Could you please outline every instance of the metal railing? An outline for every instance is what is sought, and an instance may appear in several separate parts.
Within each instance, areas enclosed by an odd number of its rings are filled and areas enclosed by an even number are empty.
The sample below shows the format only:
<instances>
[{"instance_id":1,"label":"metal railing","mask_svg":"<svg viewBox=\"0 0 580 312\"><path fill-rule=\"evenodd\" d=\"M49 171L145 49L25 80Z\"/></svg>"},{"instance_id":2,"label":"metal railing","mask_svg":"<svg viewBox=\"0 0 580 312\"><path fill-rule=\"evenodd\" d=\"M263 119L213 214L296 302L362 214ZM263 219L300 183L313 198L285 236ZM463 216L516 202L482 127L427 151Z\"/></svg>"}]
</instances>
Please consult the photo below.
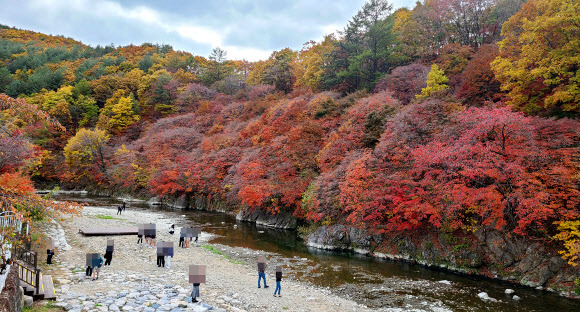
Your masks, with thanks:
<instances>
[{"instance_id":1,"label":"metal railing","mask_svg":"<svg viewBox=\"0 0 580 312\"><path fill-rule=\"evenodd\" d=\"M36 268L38 261L37 252L30 251L22 247L16 247L15 250L14 254L15 258L23 262L30 267Z\"/></svg>"},{"instance_id":2,"label":"metal railing","mask_svg":"<svg viewBox=\"0 0 580 312\"><path fill-rule=\"evenodd\" d=\"M11 253L11 256L17 266L18 276L21 281L34 288L34 295L39 295L43 289L41 269L37 267L38 261L36 252L30 251L23 247L15 247ZM23 223L19 217L14 213L10 211L4 211L0 213L0 229L11 228L15 231L17 235L22 235L24 230L26 236L29 234L29 226L27 223Z\"/></svg>"},{"instance_id":3,"label":"metal railing","mask_svg":"<svg viewBox=\"0 0 580 312\"><path fill-rule=\"evenodd\" d=\"M17 215L11 211L4 211L0 213L0 228L3 228L10 227L17 231L17 234L22 234L23 229L25 230L25 234L28 235L29 233L29 227L27 223L22 223L21 219L17 217Z\"/></svg>"},{"instance_id":4,"label":"metal railing","mask_svg":"<svg viewBox=\"0 0 580 312\"><path fill-rule=\"evenodd\" d=\"M38 295L42 286L41 283L41 270L35 267L33 268L28 267L23 261L17 260L16 263L18 267L18 275L20 280L29 285L35 289L34 294Z\"/></svg>"}]
</instances>

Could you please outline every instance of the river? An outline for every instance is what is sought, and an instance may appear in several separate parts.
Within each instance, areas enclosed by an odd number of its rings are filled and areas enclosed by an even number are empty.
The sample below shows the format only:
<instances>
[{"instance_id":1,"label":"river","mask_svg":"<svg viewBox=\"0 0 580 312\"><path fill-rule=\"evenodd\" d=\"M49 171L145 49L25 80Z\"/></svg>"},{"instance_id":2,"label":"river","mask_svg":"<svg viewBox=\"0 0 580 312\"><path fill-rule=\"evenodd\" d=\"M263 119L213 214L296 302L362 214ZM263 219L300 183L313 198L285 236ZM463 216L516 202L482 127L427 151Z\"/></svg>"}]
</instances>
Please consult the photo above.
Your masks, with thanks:
<instances>
[{"instance_id":1,"label":"river","mask_svg":"<svg viewBox=\"0 0 580 312\"><path fill-rule=\"evenodd\" d=\"M353 300L380 311L505 311L509 312L530 311L580 311L580 302L562 297L556 294L483 278L467 276L425 268L418 265L383 260L351 253L329 252L308 248L298 236L297 232L260 227L250 223L236 221L235 217L227 214L201 211L186 211L165 209L158 207L151 207L145 203L129 203L126 214L133 209L149 209L167 213L168 217L178 219L176 227L189 226L201 227L202 231L217 235L210 242L231 258L243 261L253 257L252 251L261 250L274 255L270 259L270 263L285 263L285 275L305 281L316 286L328 288L339 295ZM75 201L98 207L111 207L112 214L116 213L116 208L121 202L113 198L60 193L55 199ZM517 302L503 292L509 287L522 299ZM485 291L494 301L480 299L477 294Z\"/></svg>"}]
</instances>

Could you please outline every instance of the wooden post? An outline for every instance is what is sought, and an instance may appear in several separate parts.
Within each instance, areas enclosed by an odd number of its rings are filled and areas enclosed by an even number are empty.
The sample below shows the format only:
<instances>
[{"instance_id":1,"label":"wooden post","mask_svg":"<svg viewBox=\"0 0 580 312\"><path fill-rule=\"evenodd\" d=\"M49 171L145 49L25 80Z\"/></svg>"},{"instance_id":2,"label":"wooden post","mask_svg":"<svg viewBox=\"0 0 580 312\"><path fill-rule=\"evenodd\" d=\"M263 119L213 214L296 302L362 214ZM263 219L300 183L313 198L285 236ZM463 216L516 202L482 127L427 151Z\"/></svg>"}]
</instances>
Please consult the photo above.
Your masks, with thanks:
<instances>
[{"instance_id":1,"label":"wooden post","mask_svg":"<svg viewBox=\"0 0 580 312\"><path fill-rule=\"evenodd\" d=\"M40 274L41 270L40 269L36 269L35 284L36 292L37 296L39 294L40 286Z\"/></svg>"}]
</instances>

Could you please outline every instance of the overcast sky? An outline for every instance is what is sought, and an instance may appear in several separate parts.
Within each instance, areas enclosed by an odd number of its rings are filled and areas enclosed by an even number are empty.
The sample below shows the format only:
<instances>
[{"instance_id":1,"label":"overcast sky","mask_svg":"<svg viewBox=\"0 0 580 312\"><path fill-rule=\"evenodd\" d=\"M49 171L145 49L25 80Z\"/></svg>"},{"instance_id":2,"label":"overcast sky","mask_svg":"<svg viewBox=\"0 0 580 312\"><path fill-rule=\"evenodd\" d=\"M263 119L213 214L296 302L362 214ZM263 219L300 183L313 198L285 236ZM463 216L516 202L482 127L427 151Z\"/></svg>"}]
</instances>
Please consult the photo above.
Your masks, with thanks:
<instances>
[{"instance_id":1,"label":"overcast sky","mask_svg":"<svg viewBox=\"0 0 580 312\"><path fill-rule=\"evenodd\" d=\"M309 40L321 40L324 35L343 29L347 22L364 4L365 0L209 0L105 0L0 0L0 24L56 35L64 35L91 45L107 45L112 43L116 46L132 44L139 45L144 42L170 44L176 49L207 57L215 46L227 50L227 59L246 59L252 61L267 58L272 52L287 47L298 50ZM413 7L415 0L392 0L394 7Z\"/></svg>"}]
</instances>

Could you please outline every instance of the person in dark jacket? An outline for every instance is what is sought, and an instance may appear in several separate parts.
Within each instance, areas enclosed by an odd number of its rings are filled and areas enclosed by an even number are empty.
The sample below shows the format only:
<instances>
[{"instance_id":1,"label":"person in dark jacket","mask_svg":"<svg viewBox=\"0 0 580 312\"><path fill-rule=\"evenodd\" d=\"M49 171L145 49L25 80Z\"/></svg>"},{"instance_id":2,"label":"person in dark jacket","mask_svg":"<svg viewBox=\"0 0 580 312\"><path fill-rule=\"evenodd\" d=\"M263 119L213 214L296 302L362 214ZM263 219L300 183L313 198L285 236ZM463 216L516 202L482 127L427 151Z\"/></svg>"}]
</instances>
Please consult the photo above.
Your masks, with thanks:
<instances>
[{"instance_id":1,"label":"person in dark jacket","mask_svg":"<svg viewBox=\"0 0 580 312\"><path fill-rule=\"evenodd\" d=\"M110 266L113 255L113 250L112 250L108 248L107 249L104 255L105 260L104 265L106 266Z\"/></svg>"},{"instance_id":2,"label":"person in dark jacket","mask_svg":"<svg viewBox=\"0 0 580 312\"><path fill-rule=\"evenodd\" d=\"M185 248L185 235L182 231L180 234L179 245L177 246L184 248Z\"/></svg>"},{"instance_id":3,"label":"person in dark jacket","mask_svg":"<svg viewBox=\"0 0 580 312\"><path fill-rule=\"evenodd\" d=\"M118 215L120 215L123 209L121 206L118 206L117 209L118 209L117 214Z\"/></svg>"},{"instance_id":4,"label":"person in dark jacket","mask_svg":"<svg viewBox=\"0 0 580 312\"><path fill-rule=\"evenodd\" d=\"M157 266L160 267L165 267L165 259L164 248L161 246L160 245L157 249Z\"/></svg>"},{"instance_id":5,"label":"person in dark jacket","mask_svg":"<svg viewBox=\"0 0 580 312\"><path fill-rule=\"evenodd\" d=\"M280 290L281 292L281 285L282 275L282 271L277 269L276 274L276 287L274 293L274 297L276 297L276 292L278 293L278 297L281 297Z\"/></svg>"},{"instance_id":6,"label":"person in dark jacket","mask_svg":"<svg viewBox=\"0 0 580 312\"><path fill-rule=\"evenodd\" d=\"M54 249L47 249L47 264L52 264L52 258L54 254Z\"/></svg>"}]
</instances>

